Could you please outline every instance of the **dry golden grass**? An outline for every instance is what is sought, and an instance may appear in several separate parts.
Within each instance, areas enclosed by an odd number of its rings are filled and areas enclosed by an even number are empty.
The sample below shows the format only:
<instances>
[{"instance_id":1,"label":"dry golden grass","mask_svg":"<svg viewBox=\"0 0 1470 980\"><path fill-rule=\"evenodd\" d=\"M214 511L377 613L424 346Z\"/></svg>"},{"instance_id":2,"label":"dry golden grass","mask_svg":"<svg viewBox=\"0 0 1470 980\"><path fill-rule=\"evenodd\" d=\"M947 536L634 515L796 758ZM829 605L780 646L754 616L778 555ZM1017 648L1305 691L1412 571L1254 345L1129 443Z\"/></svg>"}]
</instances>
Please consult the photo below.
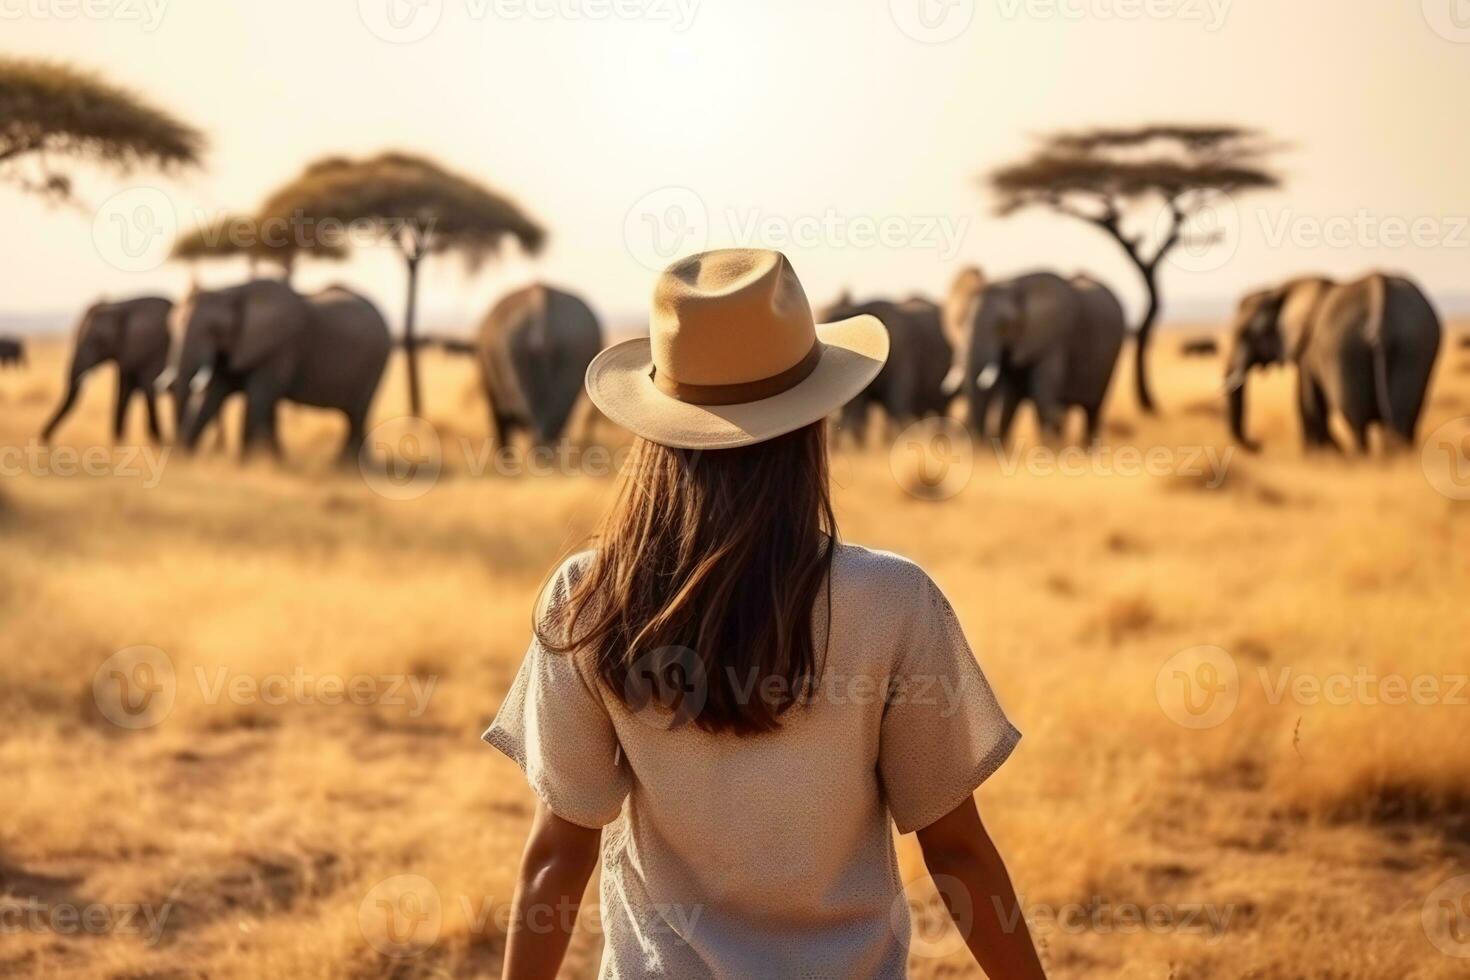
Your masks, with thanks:
<instances>
[{"instance_id":1,"label":"dry golden grass","mask_svg":"<svg viewBox=\"0 0 1470 980\"><path fill-rule=\"evenodd\" d=\"M431 418L449 450L445 473L425 496L393 501L328 465L341 424L304 410L286 412L287 465L168 458L158 487L139 477L18 473L0 477L0 631L6 655L0 747L0 898L7 912L0 975L127 977L495 976L530 796L514 767L478 742L523 652L533 593L552 562L586 533L612 481L584 476L475 476L457 446L486 432L469 365L436 357L429 363ZM1003 701L1027 736L1016 756L981 792L982 807L1031 909L1056 978L1460 978L1466 966L1426 938L1420 915L1434 887L1470 868L1470 691L1451 688L1470 667L1470 507L1434 492L1415 458L1370 461L1300 458L1284 372L1256 384L1253 415L1266 455L1231 459L1223 478L1175 473L1046 475L980 455L958 496L936 501L901 490L915 479L881 450L841 453L833 465L844 537L918 558L950 594ZM1227 449L1217 411L1218 361L1179 360L1160 353L1163 419L1139 417L1120 378L1107 442L1119 446ZM146 644L166 653L177 683L173 709L138 731L112 724L94 696L94 674L114 652ZM1238 672L1238 706L1211 728L1183 728L1161 706L1157 679L1170 657L1201 645L1224 648ZM437 941L410 958L380 954L376 899L403 874L428 878L440 898ZM58 390L63 347L37 348L28 372L0 372L0 447L26 445ZM428 700L380 685L367 704L210 695L220 673L246 684L278 676L411 678ZM1438 678L1440 703L1413 706L1276 694L1282 680L1362 675ZM915 949L914 976L978 975L944 944L936 899L918 884L912 900L934 943ZM1426 432L1470 407L1470 352L1446 351ZM62 437L71 447L104 444L111 380L99 377ZM593 976L599 940L590 928L576 940L567 976ZM1174 923L1140 930L1124 916L1135 905ZM397 374L379 399L380 419L404 403ZM113 918L91 931L63 917L90 908ZM900 846L909 879L923 871L911 840ZM1045 910L1071 908L1065 924L1048 923Z\"/></svg>"}]
</instances>

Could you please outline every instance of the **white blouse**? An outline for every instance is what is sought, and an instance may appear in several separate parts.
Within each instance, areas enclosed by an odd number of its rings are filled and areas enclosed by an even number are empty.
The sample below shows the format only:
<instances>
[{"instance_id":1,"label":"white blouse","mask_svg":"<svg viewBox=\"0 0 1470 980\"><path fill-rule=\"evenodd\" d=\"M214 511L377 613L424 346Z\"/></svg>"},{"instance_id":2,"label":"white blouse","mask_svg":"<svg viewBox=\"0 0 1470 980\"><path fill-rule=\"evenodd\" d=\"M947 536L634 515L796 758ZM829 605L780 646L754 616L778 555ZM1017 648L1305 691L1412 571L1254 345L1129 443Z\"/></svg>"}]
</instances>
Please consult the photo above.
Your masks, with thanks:
<instances>
[{"instance_id":1,"label":"white blouse","mask_svg":"<svg viewBox=\"0 0 1470 980\"><path fill-rule=\"evenodd\" d=\"M706 733L653 707L634 712L606 691L583 654L551 654L535 641L484 739L520 765L534 791L557 816L586 827L603 827L601 913L605 939L601 978L900 978L905 976L910 923L889 823L904 833L924 828L956 807L1007 758L1020 737L1001 709L945 597L919 566L892 554L841 544L831 568L832 632L818 688L808 704L787 711L778 731L752 736ZM547 615L554 617L592 553L569 558L547 590ZM819 592L814 615L818 657L825 647L825 589Z\"/></svg>"}]
</instances>

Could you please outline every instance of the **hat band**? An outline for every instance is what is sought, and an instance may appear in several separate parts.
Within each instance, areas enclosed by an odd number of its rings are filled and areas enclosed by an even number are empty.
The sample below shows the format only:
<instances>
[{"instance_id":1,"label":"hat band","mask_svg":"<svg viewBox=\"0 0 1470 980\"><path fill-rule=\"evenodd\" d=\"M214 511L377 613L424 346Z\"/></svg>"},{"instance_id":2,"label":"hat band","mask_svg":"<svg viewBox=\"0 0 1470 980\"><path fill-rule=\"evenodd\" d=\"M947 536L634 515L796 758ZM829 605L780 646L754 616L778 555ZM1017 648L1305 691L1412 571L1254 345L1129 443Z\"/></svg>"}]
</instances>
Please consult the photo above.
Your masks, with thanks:
<instances>
[{"instance_id":1,"label":"hat band","mask_svg":"<svg viewBox=\"0 0 1470 980\"><path fill-rule=\"evenodd\" d=\"M791 367L773 376L749 382L730 384L697 384L681 383L654 369L652 375L655 386L663 393L679 401L696 405L721 406L758 401L784 393L806 379L816 368L821 358L823 346L815 340L811 348L803 358Z\"/></svg>"}]
</instances>

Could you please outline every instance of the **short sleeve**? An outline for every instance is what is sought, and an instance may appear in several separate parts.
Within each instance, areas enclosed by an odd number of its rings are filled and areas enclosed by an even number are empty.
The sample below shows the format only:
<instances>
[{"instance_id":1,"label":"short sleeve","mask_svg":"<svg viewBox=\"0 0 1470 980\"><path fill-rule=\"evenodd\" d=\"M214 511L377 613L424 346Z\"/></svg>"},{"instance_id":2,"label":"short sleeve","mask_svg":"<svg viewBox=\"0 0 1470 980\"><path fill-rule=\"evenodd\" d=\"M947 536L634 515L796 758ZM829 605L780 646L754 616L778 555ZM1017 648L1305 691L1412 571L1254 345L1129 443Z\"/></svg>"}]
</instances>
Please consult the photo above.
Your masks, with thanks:
<instances>
[{"instance_id":1,"label":"short sleeve","mask_svg":"<svg viewBox=\"0 0 1470 980\"><path fill-rule=\"evenodd\" d=\"M584 827L599 828L616 818L630 789L631 775L621 755L615 731L599 692L597 676L583 669L583 656L578 652L562 653L550 651L533 638L520 669L492 724L481 737L521 767L532 789L557 816ZM560 573L547 590L552 605L566 596L566 575Z\"/></svg>"},{"instance_id":2,"label":"short sleeve","mask_svg":"<svg viewBox=\"0 0 1470 980\"><path fill-rule=\"evenodd\" d=\"M923 829L953 810L1005 761L1021 737L1004 713L971 650L949 601L925 574L922 578L911 625L890 682L880 733L879 770L886 802L901 834Z\"/></svg>"}]
</instances>

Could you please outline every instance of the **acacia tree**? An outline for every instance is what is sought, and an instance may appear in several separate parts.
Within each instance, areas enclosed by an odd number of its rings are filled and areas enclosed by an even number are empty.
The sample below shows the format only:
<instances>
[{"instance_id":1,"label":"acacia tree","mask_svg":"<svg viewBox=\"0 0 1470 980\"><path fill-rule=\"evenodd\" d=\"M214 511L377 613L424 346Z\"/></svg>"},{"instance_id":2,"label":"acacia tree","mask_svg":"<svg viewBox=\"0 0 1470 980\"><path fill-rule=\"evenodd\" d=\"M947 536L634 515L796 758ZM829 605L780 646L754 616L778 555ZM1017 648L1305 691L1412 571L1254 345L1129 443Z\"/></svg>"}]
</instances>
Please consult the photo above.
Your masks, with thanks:
<instances>
[{"instance_id":1,"label":"acacia tree","mask_svg":"<svg viewBox=\"0 0 1470 980\"><path fill-rule=\"evenodd\" d=\"M172 259L189 262L244 257L248 260L252 278L256 275L257 264L262 261L278 266L289 283L297 260L304 255L338 261L346 257L347 251L341 242L319 236L303 237L283 228L264 226L254 216L230 215L209 225L200 225L182 236L175 242L171 255Z\"/></svg>"},{"instance_id":2,"label":"acacia tree","mask_svg":"<svg viewBox=\"0 0 1470 980\"><path fill-rule=\"evenodd\" d=\"M199 163L206 141L201 133L173 116L93 74L60 64L0 57L0 181L59 200L72 198L72 178L62 167L75 162L99 164L124 173L145 165L167 170Z\"/></svg>"},{"instance_id":3,"label":"acacia tree","mask_svg":"<svg viewBox=\"0 0 1470 980\"><path fill-rule=\"evenodd\" d=\"M1151 413L1154 409L1146 368L1148 344L1161 310L1159 266L1169 253L1181 244L1206 245L1220 241L1220 233L1190 236L1186 229L1195 218L1210 209L1220 196L1278 187L1279 179L1262 161L1275 147L1254 130L1232 126L1151 125L1128 129L1102 129L1048 135L1028 159L992 172L987 179L998 200L998 213L1005 215L1038 205L1097 226L1118 243L1138 271L1147 292L1147 307L1135 330L1135 383L1139 407Z\"/></svg>"},{"instance_id":4,"label":"acacia tree","mask_svg":"<svg viewBox=\"0 0 1470 980\"><path fill-rule=\"evenodd\" d=\"M258 217L282 219L301 225L366 231L397 249L406 264L408 283L402 338L408 364L410 411L419 416L422 406L415 327L419 268L424 259L435 254L457 252L472 270L512 239L530 254L541 250L546 233L512 201L469 178L454 173L428 159L396 151L361 160L333 157L318 161L267 199Z\"/></svg>"}]
</instances>

